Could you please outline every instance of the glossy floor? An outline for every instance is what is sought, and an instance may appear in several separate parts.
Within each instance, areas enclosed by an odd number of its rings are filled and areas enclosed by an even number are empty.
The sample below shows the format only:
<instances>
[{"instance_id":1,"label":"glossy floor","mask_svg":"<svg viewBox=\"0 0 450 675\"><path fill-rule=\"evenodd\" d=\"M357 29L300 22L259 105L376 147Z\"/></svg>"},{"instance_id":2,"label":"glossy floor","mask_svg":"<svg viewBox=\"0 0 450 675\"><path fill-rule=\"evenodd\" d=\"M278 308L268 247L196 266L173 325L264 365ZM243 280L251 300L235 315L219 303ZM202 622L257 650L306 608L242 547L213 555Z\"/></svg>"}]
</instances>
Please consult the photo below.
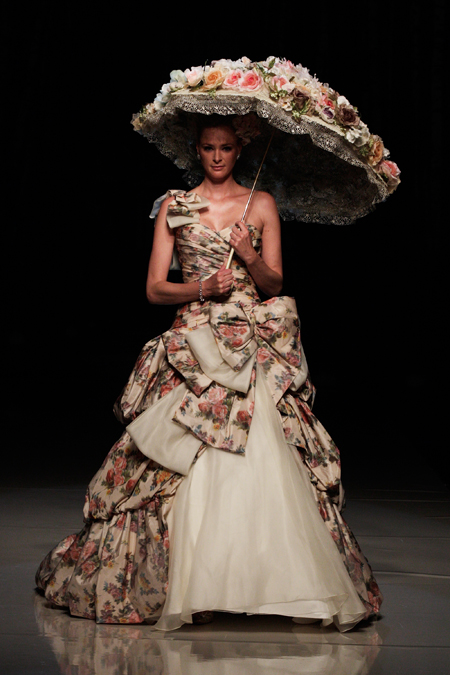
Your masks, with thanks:
<instances>
[{"instance_id":1,"label":"glossy floor","mask_svg":"<svg viewBox=\"0 0 450 675\"><path fill-rule=\"evenodd\" d=\"M322 629L318 625L300 626L283 617L218 614L211 625L187 626L168 634L155 633L150 626L98 625L91 621L71 617L61 610L50 609L34 589L34 572L42 557L62 537L80 528L84 488L3 488L0 494L1 534L0 563L0 675L89 675L93 674L114 675L156 674L161 675L280 675L284 674L347 675L447 675L450 671L450 494L444 489L431 486L429 490L350 490L345 515L373 567L385 597L382 616L377 622L360 627L350 633L340 634L333 628Z\"/></svg>"}]
</instances>

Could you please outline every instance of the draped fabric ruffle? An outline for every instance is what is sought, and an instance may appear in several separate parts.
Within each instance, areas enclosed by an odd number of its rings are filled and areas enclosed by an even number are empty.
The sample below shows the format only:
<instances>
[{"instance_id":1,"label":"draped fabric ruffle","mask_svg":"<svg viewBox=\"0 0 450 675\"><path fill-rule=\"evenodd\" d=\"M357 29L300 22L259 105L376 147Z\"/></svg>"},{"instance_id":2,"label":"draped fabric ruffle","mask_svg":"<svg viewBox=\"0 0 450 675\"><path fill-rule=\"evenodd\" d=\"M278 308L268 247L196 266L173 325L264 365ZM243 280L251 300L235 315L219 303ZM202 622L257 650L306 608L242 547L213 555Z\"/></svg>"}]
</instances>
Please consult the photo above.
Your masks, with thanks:
<instances>
[{"instance_id":1,"label":"draped fabric ruffle","mask_svg":"<svg viewBox=\"0 0 450 675\"><path fill-rule=\"evenodd\" d=\"M121 419L134 418L142 409L142 400L148 398L148 387L154 390L157 369L164 352L172 372L170 377L166 373L164 393L171 391L169 381L175 386L183 381L186 385L186 391L173 415L172 419L203 442L211 446L239 454L244 454L254 408L255 363L260 365L262 374L266 379L276 405L290 387L306 401L313 396L313 387L308 379L307 368L301 347L299 322L294 298L278 297L248 308L240 302L209 306L209 315L200 315L194 325L184 325L167 331L158 342L146 346L118 405ZM151 409L137 421L140 427L146 422L148 426L153 426L156 420ZM147 454L134 434L136 421L127 428L142 451Z\"/></svg>"},{"instance_id":2,"label":"draped fabric ruffle","mask_svg":"<svg viewBox=\"0 0 450 675\"><path fill-rule=\"evenodd\" d=\"M84 511L85 526L80 533L67 537L45 557L36 574L36 584L55 605L69 607L71 613L105 623L138 623L157 620L164 611L168 586L168 564L171 548L170 522L177 524L177 496L180 486L194 484L214 456L220 467L225 462L245 461L249 436L260 441L253 441L251 462L264 440L259 423L253 430L256 388L268 394L267 418L274 414L283 442L278 444L279 457L294 454L308 480L311 498L327 529L368 616L379 611L382 597L369 565L340 512L343 503L339 450L311 410L315 394L301 344L300 325L294 299L280 296L261 303L252 279L238 256L233 257L234 288L226 303L192 302L179 308L171 329L146 343L115 406L115 414L126 427L88 487ZM185 281L208 277L228 258L230 228L219 233L202 225L193 213L172 213L189 219L175 227L178 254ZM261 236L256 228L249 226L256 250L261 246ZM283 499L283 494L274 494L274 500ZM174 211L182 207L175 199Z\"/></svg>"},{"instance_id":3,"label":"draped fabric ruffle","mask_svg":"<svg viewBox=\"0 0 450 675\"><path fill-rule=\"evenodd\" d=\"M91 482L86 497L84 509L85 525L79 533L65 537L43 560L36 574L37 587L45 591L46 598L57 606L68 607L72 615L96 620L100 623L141 623L148 617L157 617L164 603L167 589L168 550L169 546L167 519L176 490L183 478L145 459L125 432L108 454L105 462Z\"/></svg>"}]
</instances>

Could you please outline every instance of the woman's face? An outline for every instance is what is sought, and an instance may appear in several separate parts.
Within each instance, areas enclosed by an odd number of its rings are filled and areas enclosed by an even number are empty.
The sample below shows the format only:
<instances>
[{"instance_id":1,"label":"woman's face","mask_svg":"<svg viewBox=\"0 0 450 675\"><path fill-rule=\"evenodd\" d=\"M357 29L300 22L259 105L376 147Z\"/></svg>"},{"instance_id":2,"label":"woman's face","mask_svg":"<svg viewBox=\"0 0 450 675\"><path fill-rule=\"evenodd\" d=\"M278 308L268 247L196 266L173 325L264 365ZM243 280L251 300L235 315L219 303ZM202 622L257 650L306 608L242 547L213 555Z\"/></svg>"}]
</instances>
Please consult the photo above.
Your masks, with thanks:
<instances>
[{"instance_id":1,"label":"woman's face","mask_svg":"<svg viewBox=\"0 0 450 675\"><path fill-rule=\"evenodd\" d=\"M203 130L197 148L203 168L207 177L214 182L221 182L230 176L242 147L234 131L229 126L221 126L219 127L207 128Z\"/></svg>"}]
</instances>

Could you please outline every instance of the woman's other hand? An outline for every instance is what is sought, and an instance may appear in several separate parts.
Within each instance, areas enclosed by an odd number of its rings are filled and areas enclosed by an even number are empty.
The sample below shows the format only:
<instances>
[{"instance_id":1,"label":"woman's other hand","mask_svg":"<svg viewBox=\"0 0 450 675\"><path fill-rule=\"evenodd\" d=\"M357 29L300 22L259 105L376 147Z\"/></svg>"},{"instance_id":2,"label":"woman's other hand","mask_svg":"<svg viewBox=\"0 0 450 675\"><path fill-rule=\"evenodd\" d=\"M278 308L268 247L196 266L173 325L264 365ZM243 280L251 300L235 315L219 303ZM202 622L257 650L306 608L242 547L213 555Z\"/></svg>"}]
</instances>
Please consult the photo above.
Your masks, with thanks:
<instances>
[{"instance_id":1,"label":"woman's other hand","mask_svg":"<svg viewBox=\"0 0 450 675\"><path fill-rule=\"evenodd\" d=\"M202 286L205 297L218 297L229 294L231 292L233 284L233 274L231 270L226 268L226 263L214 274L203 282Z\"/></svg>"},{"instance_id":2,"label":"woman's other hand","mask_svg":"<svg viewBox=\"0 0 450 675\"><path fill-rule=\"evenodd\" d=\"M252 238L249 229L242 221L238 221L232 229L230 237L230 244L241 259L247 266L252 263L257 255L252 243Z\"/></svg>"}]
</instances>

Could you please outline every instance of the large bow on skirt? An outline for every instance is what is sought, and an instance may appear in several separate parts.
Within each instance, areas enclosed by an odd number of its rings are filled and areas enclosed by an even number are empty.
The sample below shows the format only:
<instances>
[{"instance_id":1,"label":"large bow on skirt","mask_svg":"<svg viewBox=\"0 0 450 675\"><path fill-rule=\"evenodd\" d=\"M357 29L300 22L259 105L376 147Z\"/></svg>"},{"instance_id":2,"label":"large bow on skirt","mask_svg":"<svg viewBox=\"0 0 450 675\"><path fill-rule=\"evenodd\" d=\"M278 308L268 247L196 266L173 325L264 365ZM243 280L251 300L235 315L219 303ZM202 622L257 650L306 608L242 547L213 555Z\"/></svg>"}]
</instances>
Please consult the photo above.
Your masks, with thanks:
<instances>
[{"instance_id":1,"label":"large bow on skirt","mask_svg":"<svg viewBox=\"0 0 450 675\"><path fill-rule=\"evenodd\" d=\"M203 443L237 454L244 454L253 414L256 376L264 377L280 415L286 441L303 449L307 463L325 489L339 482L339 453L310 411L315 392L308 378L308 369L300 341L300 326L294 298L278 297L252 307L235 303L202 308L202 324L190 327L184 325L171 329L147 345L120 400L119 406L124 420L136 417L127 429L142 452L164 466L182 474L186 473ZM158 394L158 373L166 372L164 365L168 361L177 384L169 386L169 393Z\"/></svg>"},{"instance_id":2,"label":"large bow on skirt","mask_svg":"<svg viewBox=\"0 0 450 675\"><path fill-rule=\"evenodd\" d=\"M250 308L237 303L210 306L210 323L185 334L185 345L175 354L168 353L168 360L185 378L189 388L174 415L173 419L208 445L240 454L244 453L254 407L254 383L256 375L255 361L260 366L259 372L267 381L275 405L289 388L296 390L306 382L308 371L300 340L300 327L294 298L277 297ZM202 379L206 377L211 381L209 385Z\"/></svg>"}]
</instances>

